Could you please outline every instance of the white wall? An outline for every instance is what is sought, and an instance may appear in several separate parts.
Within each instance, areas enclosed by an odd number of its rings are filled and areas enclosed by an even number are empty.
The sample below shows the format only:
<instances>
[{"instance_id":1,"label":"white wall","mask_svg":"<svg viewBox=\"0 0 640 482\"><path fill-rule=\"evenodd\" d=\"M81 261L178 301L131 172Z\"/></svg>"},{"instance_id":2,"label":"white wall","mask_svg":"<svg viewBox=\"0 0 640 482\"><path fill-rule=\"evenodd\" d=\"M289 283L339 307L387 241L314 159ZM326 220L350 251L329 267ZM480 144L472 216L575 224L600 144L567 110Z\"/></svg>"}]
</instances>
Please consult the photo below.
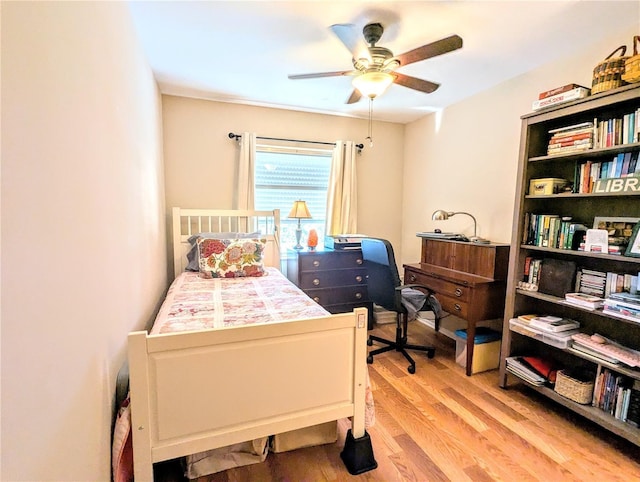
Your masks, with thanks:
<instances>
[{"instance_id":1,"label":"white wall","mask_svg":"<svg viewBox=\"0 0 640 482\"><path fill-rule=\"evenodd\" d=\"M2 214L1 347L2 417L1 480L15 481L108 481L110 477L110 432L115 376L125 357L127 332L144 328L166 288L164 196L159 92L137 42L126 5L122 2L2 2L2 172L1 195Z\"/></svg>"},{"instance_id":2,"label":"white wall","mask_svg":"<svg viewBox=\"0 0 640 482\"><path fill-rule=\"evenodd\" d=\"M416 262L420 256L420 243L415 233L439 228L443 231L462 232L470 237L473 233L473 221L468 216L458 215L446 221L431 221L431 214L438 209L469 212L477 218L478 235L496 242L510 243L511 238L520 135L520 116L530 112L532 103L542 91L573 82L590 87L593 68L607 56L618 45L630 45L634 34L640 33L635 26L594 45L588 46L579 54L546 65L454 105L438 113L427 116L406 126L403 192L402 263ZM637 19L640 26L640 4Z\"/></svg>"},{"instance_id":3,"label":"white wall","mask_svg":"<svg viewBox=\"0 0 640 482\"><path fill-rule=\"evenodd\" d=\"M375 144L372 149L364 140L368 131L367 121L352 118L256 107L163 95L163 120L166 175L166 202L168 207L213 208L232 209L234 173L238 148L235 141L228 138L228 133L256 132L258 136L277 137L330 142L340 139L366 143L362 153L357 159L358 193L358 231L368 235L389 239L399 251L401 235L402 166L404 154L404 125L374 121L373 136Z\"/></svg>"}]
</instances>

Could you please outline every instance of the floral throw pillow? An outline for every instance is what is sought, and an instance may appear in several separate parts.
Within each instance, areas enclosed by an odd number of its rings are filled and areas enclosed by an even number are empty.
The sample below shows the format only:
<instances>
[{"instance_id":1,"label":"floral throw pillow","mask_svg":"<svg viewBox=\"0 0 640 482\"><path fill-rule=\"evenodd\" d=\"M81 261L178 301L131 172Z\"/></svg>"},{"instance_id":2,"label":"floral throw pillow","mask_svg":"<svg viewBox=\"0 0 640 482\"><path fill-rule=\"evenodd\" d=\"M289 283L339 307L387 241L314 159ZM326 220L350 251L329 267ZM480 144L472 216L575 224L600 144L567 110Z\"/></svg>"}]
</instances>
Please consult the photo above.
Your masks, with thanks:
<instances>
[{"instance_id":1,"label":"floral throw pillow","mask_svg":"<svg viewBox=\"0 0 640 482\"><path fill-rule=\"evenodd\" d=\"M255 277L264 275L263 255L266 239L249 238L241 239L215 239L201 238L197 240L198 252L198 263L200 275L205 278L218 278Z\"/></svg>"}]
</instances>

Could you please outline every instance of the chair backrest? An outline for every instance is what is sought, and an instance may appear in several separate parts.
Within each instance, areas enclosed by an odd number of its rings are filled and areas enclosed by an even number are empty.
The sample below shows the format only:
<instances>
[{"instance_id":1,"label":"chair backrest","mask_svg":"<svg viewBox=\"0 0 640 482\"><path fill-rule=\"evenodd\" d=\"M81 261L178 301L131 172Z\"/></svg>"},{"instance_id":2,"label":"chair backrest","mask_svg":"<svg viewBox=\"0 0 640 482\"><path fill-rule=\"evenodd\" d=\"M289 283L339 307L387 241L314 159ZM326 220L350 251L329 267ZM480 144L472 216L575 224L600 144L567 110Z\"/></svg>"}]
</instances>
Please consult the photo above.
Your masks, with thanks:
<instances>
[{"instance_id":1,"label":"chair backrest","mask_svg":"<svg viewBox=\"0 0 640 482\"><path fill-rule=\"evenodd\" d=\"M396 292L395 288L401 285L401 283L395 259L393 248L389 241L383 239L369 238L365 238L361 240L361 246L364 265L367 270L367 289L370 300L388 310L399 312L403 310L400 300L400 294Z\"/></svg>"}]
</instances>

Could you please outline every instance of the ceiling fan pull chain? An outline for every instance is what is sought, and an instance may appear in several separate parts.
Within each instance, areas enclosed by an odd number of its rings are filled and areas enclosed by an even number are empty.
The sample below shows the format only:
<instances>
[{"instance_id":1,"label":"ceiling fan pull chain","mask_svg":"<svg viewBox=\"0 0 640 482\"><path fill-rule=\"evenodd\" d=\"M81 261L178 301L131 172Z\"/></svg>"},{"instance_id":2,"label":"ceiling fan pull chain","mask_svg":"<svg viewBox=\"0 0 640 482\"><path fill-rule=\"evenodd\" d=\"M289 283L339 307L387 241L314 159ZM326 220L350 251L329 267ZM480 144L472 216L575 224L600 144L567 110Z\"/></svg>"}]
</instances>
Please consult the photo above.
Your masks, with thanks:
<instances>
[{"instance_id":1,"label":"ceiling fan pull chain","mask_svg":"<svg viewBox=\"0 0 640 482\"><path fill-rule=\"evenodd\" d=\"M368 133L368 137L366 138L370 143L370 147L373 147L372 130L372 107L373 99L371 96L369 99L369 120Z\"/></svg>"}]
</instances>

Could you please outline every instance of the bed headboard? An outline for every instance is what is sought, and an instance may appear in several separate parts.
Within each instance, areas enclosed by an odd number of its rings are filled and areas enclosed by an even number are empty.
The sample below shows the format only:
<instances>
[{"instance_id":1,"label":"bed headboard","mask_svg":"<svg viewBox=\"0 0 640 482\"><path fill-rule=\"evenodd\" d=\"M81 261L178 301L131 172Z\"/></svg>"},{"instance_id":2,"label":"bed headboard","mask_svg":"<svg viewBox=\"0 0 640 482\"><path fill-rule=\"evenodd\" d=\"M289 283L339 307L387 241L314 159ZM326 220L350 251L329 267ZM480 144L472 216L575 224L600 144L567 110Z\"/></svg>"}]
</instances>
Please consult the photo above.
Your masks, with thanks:
<instances>
[{"instance_id":1,"label":"bed headboard","mask_svg":"<svg viewBox=\"0 0 640 482\"><path fill-rule=\"evenodd\" d=\"M280 210L266 211L194 209L185 209L174 207L172 212L173 234L173 249L174 277L184 270L187 264L186 255L190 247L188 239L192 235L204 232L218 233L231 232L261 232L261 236L267 239L264 258L265 265L280 269L280 248L279 243L280 221Z\"/></svg>"}]
</instances>

